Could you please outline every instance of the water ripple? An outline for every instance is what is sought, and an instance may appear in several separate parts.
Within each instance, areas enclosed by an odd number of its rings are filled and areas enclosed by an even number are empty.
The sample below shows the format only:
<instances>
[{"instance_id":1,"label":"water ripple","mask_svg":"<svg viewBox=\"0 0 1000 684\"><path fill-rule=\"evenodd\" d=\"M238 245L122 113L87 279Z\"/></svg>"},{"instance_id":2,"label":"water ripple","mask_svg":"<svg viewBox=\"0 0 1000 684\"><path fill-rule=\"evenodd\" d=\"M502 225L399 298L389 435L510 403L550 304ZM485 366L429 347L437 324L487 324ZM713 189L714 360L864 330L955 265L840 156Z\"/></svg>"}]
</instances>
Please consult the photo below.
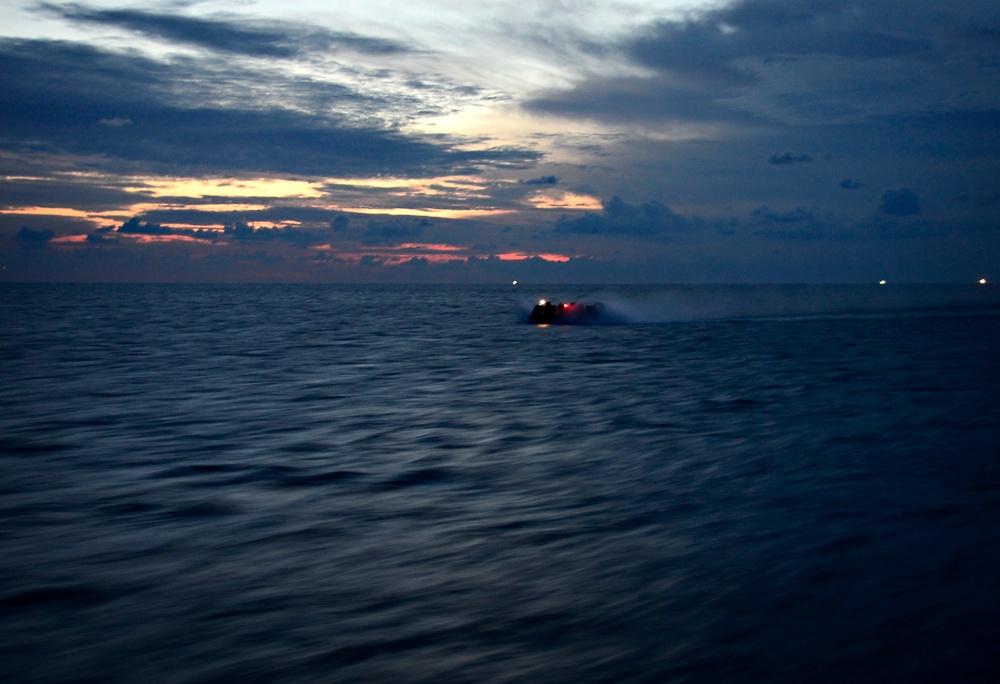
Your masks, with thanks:
<instances>
[{"instance_id":1,"label":"water ripple","mask_svg":"<svg viewBox=\"0 0 1000 684\"><path fill-rule=\"evenodd\" d=\"M484 682L989 681L1000 668L993 646L1000 638L1000 467L996 306L960 310L920 308L794 312L814 290L715 288L622 289L608 305L632 306L632 325L542 327L518 324L517 303L501 288L18 286L0 289L4 328L0 337L0 677L5 681L311 681ZM716 298L712 316L654 306ZM863 291L849 288L823 293L857 308ZM781 296L781 311L764 306L763 295Z\"/></svg>"}]
</instances>

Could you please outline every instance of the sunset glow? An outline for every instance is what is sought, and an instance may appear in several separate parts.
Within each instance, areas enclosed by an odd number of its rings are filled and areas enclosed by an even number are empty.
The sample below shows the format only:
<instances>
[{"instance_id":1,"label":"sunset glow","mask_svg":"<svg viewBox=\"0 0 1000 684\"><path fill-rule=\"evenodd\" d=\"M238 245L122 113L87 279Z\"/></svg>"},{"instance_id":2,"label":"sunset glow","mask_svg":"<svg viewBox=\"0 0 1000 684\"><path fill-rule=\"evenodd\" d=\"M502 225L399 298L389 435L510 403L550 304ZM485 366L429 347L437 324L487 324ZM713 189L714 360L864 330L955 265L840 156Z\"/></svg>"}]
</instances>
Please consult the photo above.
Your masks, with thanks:
<instances>
[{"instance_id":1,"label":"sunset glow","mask_svg":"<svg viewBox=\"0 0 1000 684\"><path fill-rule=\"evenodd\" d=\"M148 193L155 197L180 197L191 198L214 197L259 197L282 198L319 198L324 195L319 189L320 183L282 179L267 179L263 178L250 180L232 179L180 179L143 179L139 184L124 188L127 192Z\"/></svg>"},{"instance_id":2,"label":"sunset glow","mask_svg":"<svg viewBox=\"0 0 1000 684\"><path fill-rule=\"evenodd\" d=\"M0 256L5 280L76 277L220 280L227 278L350 281L529 281L852 282L970 282L969 273L992 272L1000 256L1000 174L998 44L982 38L994 31L995 13L980 6L878 0L872 7L812 2L791 12L785 1L581 3L564 12L557 3L341 2L166 2L10 0L0 23L0 86L5 97L0 128ZM370 250L370 259L337 258Z\"/></svg>"},{"instance_id":3,"label":"sunset glow","mask_svg":"<svg viewBox=\"0 0 1000 684\"><path fill-rule=\"evenodd\" d=\"M337 207L342 211L359 214L394 216L409 216L446 219L468 219L493 217L513 213L515 209L441 209L427 208L419 209L352 207Z\"/></svg>"},{"instance_id":4,"label":"sunset glow","mask_svg":"<svg viewBox=\"0 0 1000 684\"><path fill-rule=\"evenodd\" d=\"M92 214L87 212L75 209L63 207L23 207L0 209L0 214L10 214L30 216L52 216L82 218L91 218Z\"/></svg>"},{"instance_id":5,"label":"sunset glow","mask_svg":"<svg viewBox=\"0 0 1000 684\"><path fill-rule=\"evenodd\" d=\"M572 257L565 255L549 253L531 254L523 252L508 252L494 255L502 261L521 261L533 258L537 258L551 262L568 262Z\"/></svg>"},{"instance_id":6,"label":"sunset glow","mask_svg":"<svg viewBox=\"0 0 1000 684\"><path fill-rule=\"evenodd\" d=\"M553 195L538 195L529 199L530 204L538 209L554 209L575 210L602 211L602 202L596 197L568 192L563 192Z\"/></svg>"}]
</instances>

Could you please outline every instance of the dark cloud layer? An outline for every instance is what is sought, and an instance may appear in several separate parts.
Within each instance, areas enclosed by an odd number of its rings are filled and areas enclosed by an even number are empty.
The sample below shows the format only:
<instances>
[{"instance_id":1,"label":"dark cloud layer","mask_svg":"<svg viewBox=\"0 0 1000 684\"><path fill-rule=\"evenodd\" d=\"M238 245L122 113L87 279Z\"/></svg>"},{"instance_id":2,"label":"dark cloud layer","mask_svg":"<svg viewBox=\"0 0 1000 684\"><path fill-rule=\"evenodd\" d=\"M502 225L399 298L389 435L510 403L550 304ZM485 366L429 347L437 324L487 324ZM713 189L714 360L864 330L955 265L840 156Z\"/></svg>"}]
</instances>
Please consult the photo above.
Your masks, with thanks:
<instances>
[{"instance_id":1,"label":"dark cloud layer","mask_svg":"<svg viewBox=\"0 0 1000 684\"><path fill-rule=\"evenodd\" d=\"M564 217L557 223L556 229L561 232L583 234L601 234L643 236L652 237L691 227L692 221L677 214L665 204L654 200L635 205L627 203L618 196L614 196L609 200L602 203L603 207L600 213L587 212L582 216L572 219Z\"/></svg>"},{"instance_id":2,"label":"dark cloud layer","mask_svg":"<svg viewBox=\"0 0 1000 684\"><path fill-rule=\"evenodd\" d=\"M695 122L768 122L816 124L894 114L945 114L950 111L983 111L1000 106L1000 88L995 75L1000 43L985 38L1000 29L1000 17L988 11L943 11L933 3L884 0L861 4L847 0L740 0L715 9L688 14L687 18L655 22L612 47L624 58L651 71L649 76L621 78L589 75L571 89L541 91L527 106L534 111L615 121L649 121L655 118ZM962 92L955 89L955 74L961 74Z\"/></svg>"},{"instance_id":3,"label":"dark cloud layer","mask_svg":"<svg viewBox=\"0 0 1000 684\"><path fill-rule=\"evenodd\" d=\"M828 214L824 214L818 210L799 207L785 211L775 211L765 205L753 210L745 223L754 235L767 238L805 240L838 239L853 237L853 233L843 227L842 222Z\"/></svg>"},{"instance_id":4,"label":"dark cloud layer","mask_svg":"<svg viewBox=\"0 0 1000 684\"><path fill-rule=\"evenodd\" d=\"M42 3L39 8L74 22L111 26L166 40L170 42L197 46L211 50L253 57L293 57L310 52L330 51L338 48L371 54L391 54L407 52L412 49L398 42L348 33L332 32L305 25L286 22L261 23L219 18L209 19L159 13L135 9L99 9L80 4L64 4Z\"/></svg>"},{"instance_id":5,"label":"dark cloud layer","mask_svg":"<svg viewBox=\"0 0 1000 684\"><path fill-rule=\"evenodd\" d=\"M344 235L352 225L351 217L342 213L305 209L297 215L292 208L279 208L263 211L245 213L243 217L225 223L221 231L216 228L174 227L169 222L203 222L207 225L218 225L218 212L200 212L196 210L160 210L133 217L120 225L101 228L90 235L100 237L94 242L113 242L116 235L165 237L178 236L213 242L230 240L242 243L285 243L302 248L355 239L365 246L390 246L413 241L434 225L429 219L413 217L391 217L367 218L363 227L352 230L350 235ZM257 226L253 223L262 216L275 215L304 217L308 213L314 221L307 227L292 225ZM23 242L41 243L53 239L52 231L35 230L25 227L14 238Z\"/></svg>"},{"instance_id":6,"label":"dark cloud layer","mask_svg":"<svg viewBox=\"0 0 1000 684\"><path fill-rule=\"evenodd\" d=\"M723 106L704 93L681 88L661 75L646 78L624 77L616 78L590 77L569 90L551 90L538 93L523 105L530 111L567 117L616 122L639 122L646 123L666 120L670 121L754 123L758 118L746 112Z\"/></svg>"},{"instance_id":7,"label":"dark cloud layer","mask_svg":"<svg viewBox=\"0 0 1000 684\"><path fill-rule=\"evenodd\" d=\"M418 238L432 224L427 218L403 217L395 217L390 219L380 220L369 220L364 236L364 243L368 245L394 244L400 241L405 241Z\"/></svg>"},{"instance_id":8,"label":"dark cloud layer","mask_svg":"<svg viewBox=\"0 0 1000 684\"><path fill-rule=\"evenodd\" d=\"M627 53L644 66L670 71L719 84L744 85L757 79L752 71L738 65L744 59L826 55L847 58L883 58L911 54L927 50L931 44L928 39L900 35L890 26L868 23L856 3L844 1L822 2L795 0L742 0L685 21L668 21L658 23L626 45Z\"/></svg>"},{"instance_id":9,"label":"dark cloud layer","mask_svg":"<svg viewBox=\"0 0 1000 684\"><path fill-rule=\"evenodd\" d=\"M301 247L307 247L321 243L330 233L329 229L308 230L290 226L272 227L257 227L245 222L237 222L224 225L222 237L246 243L257 242L263 243L276 242L289 243Z\"/></svg>"},{"instance_id":10,"label":"dark cloud layer","mask_svg":"<svg viewBox=\"0 0 1000 684\"><path fill-rule=\"evenodd\" d=\"M92 157L90 162L110 171L204 174L223 173L238 175L270 173L328 176L341 175L427 175L470 172L485 167L530 166L540 155L523 149L481 149L474 151L456 149L445 139L406 135L395 130L354 123L337 116L325 116L271 106L239 108L199 101L200 94L183 93L192 65L159 62L132 54L113 53L85 45L46 41L0 40L0 89L5 95L4 107L0 108L0 149L17 149L29 139L37 151ZM342 99L363 99L360 94L343 91ZM129 122L124 125L106 125L111 121Z\"/></svg>"},{"instance_id":11,"label":"dark cloud layer","mask_svg":"<svg viewBox=\"0 0 1000 684\"><path fill-rule=\"evenodd\" d=\"M78 176L55 174L48 178L0 178L0 208L12 208L22 206L53 207L71 207L86 211L98 211L112 209L137 202L151 200L151 196L142 192L126 191L114 184L125 186L126 182L118 182L105 178L97 179L82 179Z\"/></svg>"},{"instance_id":12,"label":"dark cloud layer","mask_svg":"<svg viewBox=\"0 0 1000 684\"><path fill-rule=\"evenodd\" d=\"M148 221L144 223L139 220L138 217L134 217L123 224L118 228L118 232L125 234L131 234L161 236L164 235L178 234L175 229Z\"/></svg>"},{"instance_id":13,"label":"dark cloud layer","mask_svg":"<svg viewBox=\"0 0 1000 684\"><path fill-rule=\"evenodd\" d=\"M48 229L39 230L28 227L22 227L14 236L14 240L30 245L34 245L47 242L53 239L55 235L53 231Z\"/></svg>"},{"instance_id":14,"label":"dark cloud layer","mask_svg":"<svg viewBox=\"0 0 1000 684\"><path fill-rule=\"evenodd\" d=\"M150 209L142 213L142 219L159 223L210 226L215 226L221 223L269 223L276 224L285 222L314 225L326 225L337 220L338 215L351 222L346 216L330 209L318 207L276 203L271 206L251 210L241 209L230 212L223 212L194 208L172 208Z\"/></svg>"},{"instance_id":15,"label":"dark cloud layer","mask_svg":"<svg viewBox=\"0 0 1000 684\"><path fill-rule=\"evenodd\" d=\"M806 162L812 162L812 157L807 154L794 155L790 153L780 154L776 153L768 159L768 163L774 165L783 165Z\"/></svg>"},{"instance_id":16,"label":"dark cloud layer","mask_svg":"<svg viewBox=\"0 0 1000 684\"><path fill-rule=\"evenodd\" d=\"M415 38L396 41L261 16L262 4L226 5L243 14L204 14L205 5L184 0L146 9L54 2L37 5L45 26L71 24L75 35L112 36L109 42L0 37L0 250L6 278L92 277L173 279L188 273L211 279L341 279L627 279L752 280L885 278L963 279L996 263L1000 220L1000 13L994 3L932 0L736 0L626 29L604 44L566 15L567 31L517 24L485 31L467 48L433 41L442 34L386 17L386 31ZM490 148L488 140L447 134L455 122L488 121L505 117L502 134L524 143ZM517 70L527 63L571 85L525 95ZM546 209L539 200L562 196L606 198L599 211ZM496 51L498 32L526 49L509 63ZM446 218L450 210L504 210L480 221ZM555 114L573 121L541 123L530 114ZM257 179L310 181L300 186L256 183ZM567 261L511 257L555 253ZM482 10L461 10L474 24ZM347 214L339 208L364 207L366 213ZM551 62L552 55L583 57Z\"/></svg>"}]
</instances>

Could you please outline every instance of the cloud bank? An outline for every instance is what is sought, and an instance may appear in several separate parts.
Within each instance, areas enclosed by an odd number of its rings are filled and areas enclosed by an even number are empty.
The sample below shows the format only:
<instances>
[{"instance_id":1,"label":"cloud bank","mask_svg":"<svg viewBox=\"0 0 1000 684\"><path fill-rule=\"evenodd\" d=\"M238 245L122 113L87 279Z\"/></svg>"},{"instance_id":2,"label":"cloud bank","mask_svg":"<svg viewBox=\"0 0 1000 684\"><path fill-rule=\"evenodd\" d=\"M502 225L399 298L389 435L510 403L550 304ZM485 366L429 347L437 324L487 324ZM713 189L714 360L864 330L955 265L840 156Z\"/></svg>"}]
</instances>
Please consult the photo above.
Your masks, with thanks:
<instances>
[{"instance_id":1,"label":"cloud bank","mask_svg":"<svg viewBox=\"0 0 1000 684\"><path fill-rule=\"evenodd\" d=\"M5 278L107 277L208 273L214 278L365 279L503 278L749 280L992 279L1000 244L1000 8L990 2L761 0L693 4L683 11L656 3L577 3L569 13L549 3L454 4L411 2L388 14L378 2L295 7L295 16L271 3L151 3L129 6L16 0L0 36L0 258Z\"/></svg>"}]
</instances>

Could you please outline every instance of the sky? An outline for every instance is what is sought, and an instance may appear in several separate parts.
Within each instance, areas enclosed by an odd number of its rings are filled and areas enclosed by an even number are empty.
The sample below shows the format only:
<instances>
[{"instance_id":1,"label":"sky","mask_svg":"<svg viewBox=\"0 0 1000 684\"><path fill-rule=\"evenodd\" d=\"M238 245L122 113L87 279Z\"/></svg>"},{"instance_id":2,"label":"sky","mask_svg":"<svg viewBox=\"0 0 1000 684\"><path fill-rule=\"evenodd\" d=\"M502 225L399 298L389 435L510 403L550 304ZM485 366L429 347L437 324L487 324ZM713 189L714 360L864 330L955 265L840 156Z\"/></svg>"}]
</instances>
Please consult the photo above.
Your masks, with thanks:
<instances>
[{"instance_id":1,"label":"sky","mask_svg":"<svg viewBox=\"0 0 1000 684\"><path fill-rule=\"evenodd\" d=\"M1000 277L1000 2L923 0L739 0L732 2L505 0L356 0L175 0L141 3L0 1L0 281L610 283L969 282Z\"/></svg>"}]
</instances>

